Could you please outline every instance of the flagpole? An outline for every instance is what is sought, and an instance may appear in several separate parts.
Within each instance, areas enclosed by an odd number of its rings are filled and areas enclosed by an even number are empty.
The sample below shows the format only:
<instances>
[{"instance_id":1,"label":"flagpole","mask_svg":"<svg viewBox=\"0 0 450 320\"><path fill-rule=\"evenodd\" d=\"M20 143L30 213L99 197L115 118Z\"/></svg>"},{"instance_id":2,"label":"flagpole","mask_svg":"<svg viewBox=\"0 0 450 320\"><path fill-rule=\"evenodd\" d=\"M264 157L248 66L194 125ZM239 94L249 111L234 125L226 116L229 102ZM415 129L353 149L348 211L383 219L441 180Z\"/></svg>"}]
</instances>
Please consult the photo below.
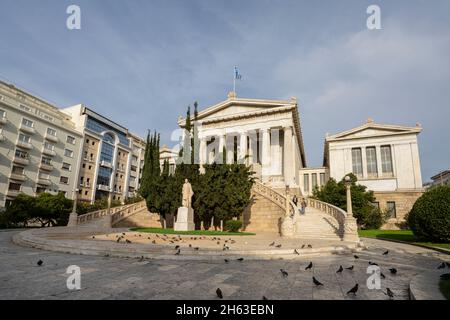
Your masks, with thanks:
<instances>
[{"instance_id":1,"label":"flagpole","mask_svg":"<svg viewBox=\"0 0 450 320\"><path fill-rule=\"evenodd\" d=\"M233 74L233 91L235 94L236 90L235 88L236 78L236 66L235 66Z\"/></svg>"}]
</instances>

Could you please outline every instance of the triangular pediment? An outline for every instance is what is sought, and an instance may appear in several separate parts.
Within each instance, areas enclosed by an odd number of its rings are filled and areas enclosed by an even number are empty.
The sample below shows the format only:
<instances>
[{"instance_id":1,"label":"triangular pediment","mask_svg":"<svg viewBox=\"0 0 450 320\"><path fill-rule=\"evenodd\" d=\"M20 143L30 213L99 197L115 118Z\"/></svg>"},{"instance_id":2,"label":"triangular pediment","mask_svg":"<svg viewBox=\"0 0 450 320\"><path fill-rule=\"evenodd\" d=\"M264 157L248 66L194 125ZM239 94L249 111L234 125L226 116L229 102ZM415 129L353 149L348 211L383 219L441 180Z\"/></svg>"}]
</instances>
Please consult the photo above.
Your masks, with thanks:
<instances>
[{"instance_id":1,"label":"triangular pediment","mask_svg":"<svg viewBox=\"0 0 450 320\"><path fill-rule=\"evenodd\" d=\"M198 113L198 120L202 122L205 121L236 116L241 116L253 114L260 112L265 112L269 110L274 110L289 107L296 107L296 100L285 101L283 100L274 100L252 99L247 99L235 98L226 100L220 103L207 108ZM184 126L185 122L185 118L180 117L178 122L180 126Z\"/></svg>"},{"instance_id":2,"label":"triangular pediment","mask_svg":"<svg viewBox=\"0 0 450 320\"><path fill-rule=\"evenodd\" d=\"M336 140L358 139L359 138L376 137L387 136L409 134L415 134L419 133L422 129L418 126L414 127L396 126L371 123L366 123L366 124L356 128L343 132L327 137L327 141Z\"/></svg>"}]
</instances>

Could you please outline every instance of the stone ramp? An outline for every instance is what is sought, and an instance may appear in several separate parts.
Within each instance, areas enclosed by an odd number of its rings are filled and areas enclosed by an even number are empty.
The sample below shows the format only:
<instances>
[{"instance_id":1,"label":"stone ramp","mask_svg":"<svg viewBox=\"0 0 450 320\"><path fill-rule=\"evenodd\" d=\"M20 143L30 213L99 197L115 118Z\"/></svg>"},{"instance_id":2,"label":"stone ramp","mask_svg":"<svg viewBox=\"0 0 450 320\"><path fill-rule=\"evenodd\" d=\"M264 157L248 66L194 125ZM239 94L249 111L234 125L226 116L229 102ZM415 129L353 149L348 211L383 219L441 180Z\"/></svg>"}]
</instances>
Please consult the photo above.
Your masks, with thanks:
<instances>
[{"instance_id":1,"label":"stone ramp","mask_svg":"<svg viewBox=\"0 0 450 320\"><path fill-rule=\"evenodd\" d=\"M296 217L295 229L296 237L302 239L325 239L334 240L338 241L341 240L342 232L338 222L332 216L322 212L319 210L311 207L307 207L304 215L297 214Z\"/></svg>"}]
</instances>

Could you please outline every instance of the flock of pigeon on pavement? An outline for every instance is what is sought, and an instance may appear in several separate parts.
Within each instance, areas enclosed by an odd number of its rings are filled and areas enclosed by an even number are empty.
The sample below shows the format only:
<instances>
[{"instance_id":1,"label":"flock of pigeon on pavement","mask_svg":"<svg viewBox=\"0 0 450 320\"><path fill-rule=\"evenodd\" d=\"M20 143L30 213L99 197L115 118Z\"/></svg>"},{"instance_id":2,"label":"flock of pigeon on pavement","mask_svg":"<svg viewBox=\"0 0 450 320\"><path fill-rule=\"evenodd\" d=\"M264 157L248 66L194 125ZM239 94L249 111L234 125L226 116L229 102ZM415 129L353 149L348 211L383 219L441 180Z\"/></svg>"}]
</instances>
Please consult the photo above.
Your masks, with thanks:
<instances>
[{"instance_id":1,"label":"flock of pigeon on pavement","mask_svg":"<svg viewBox=\"0 0 450 320\"><path fill-rule=\"evenodd\" d=\"M196 237L192 236L190 240L209 240L216 241L217 246L223 241L223 252L230 249L229 245L236 242L230 238L226 240L223 240L219 237L210 237L200 236ZM162 243L173 244L183 241L182 237L178 235L170 237L166 234L159 235L155 234L156 238ZM116 243L120 243L123 239L125 243L130 244L133 242L126 238L126 233L122 233L121 235L116 235ZM347 291L346 295L356 295L360 286L357 282L351 289ZM344 268L341 264L336 272L336 274L341 274L345 269L351 271L354 269L354 265ZM386 288L386 292L382 292L391 299L395 297L394 293L390 288ZM317 287L324 286L324 283L320 282L316 277L312 276L313 284ZM439 269L450 268L450 262L443 262L436 268ZM216 294L219 299L223 299L224 295L221 289L217 287ZM181 251L181 248L178 244L174 246L175 251L174 255L180 255ZM288 277L289 273L285 269L280 269L282 277ZM398 271L396 268L389 268L390 275L396 275ZM305 271L311 270L314 266L312 261L305 267ZM275 245L277 243L273 242L268 245L271 247L281 248L281 244ZM302 250L306 247L312 249L312 244L303 244L301 248ZM189 243L189 248L198 251L200 247L193 247ZM450 278L450 274L445 274L440 277L443 278ZM43 261L39 260L37 264L39 267L43 265ZM376 262L369 261L368 264L378 266ZM385 275L380 271L380 277L385 280ZM300 252L296 249L294 249L294 254L300 255ZM390 253L387 249L382 255L386 256ZM240 262L244 261L244 258L235 259ZM231 259L224 259L225 263L229 263ZM262 300L269 300L266 296L262 296ZM354 260L359 259L359 256L354 255ZM144 256L140 257L139 261L144 261ZM140 233L134 236L137 237L143 237ZM151 243L156 244L155 238ZM147 237L148 240L151 240L151 237ZM95 239L94 235L91 239ZM107 238L110 235L106 235Z\"/></svg>"}]
</instances>

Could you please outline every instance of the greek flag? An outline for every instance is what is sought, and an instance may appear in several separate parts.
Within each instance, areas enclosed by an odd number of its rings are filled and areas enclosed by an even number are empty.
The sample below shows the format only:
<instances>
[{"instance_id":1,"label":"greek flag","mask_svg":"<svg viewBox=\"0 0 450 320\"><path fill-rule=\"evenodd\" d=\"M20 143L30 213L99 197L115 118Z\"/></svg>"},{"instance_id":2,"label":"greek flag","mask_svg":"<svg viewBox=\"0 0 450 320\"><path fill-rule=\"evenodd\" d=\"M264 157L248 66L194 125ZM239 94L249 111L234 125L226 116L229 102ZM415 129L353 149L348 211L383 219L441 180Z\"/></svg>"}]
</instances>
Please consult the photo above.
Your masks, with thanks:
<instances>
[{"instance_id":1,"label":"greek flag","mask_svg":"<svg viewBox=\"0 0 450 320\"><path fill-rule=\"evenodd\" d=\"M242 76L239 71L237 67L235 65L234 69L235 77L236 80L241 80L242 78Z\"/></svg>"}]
</instances>

